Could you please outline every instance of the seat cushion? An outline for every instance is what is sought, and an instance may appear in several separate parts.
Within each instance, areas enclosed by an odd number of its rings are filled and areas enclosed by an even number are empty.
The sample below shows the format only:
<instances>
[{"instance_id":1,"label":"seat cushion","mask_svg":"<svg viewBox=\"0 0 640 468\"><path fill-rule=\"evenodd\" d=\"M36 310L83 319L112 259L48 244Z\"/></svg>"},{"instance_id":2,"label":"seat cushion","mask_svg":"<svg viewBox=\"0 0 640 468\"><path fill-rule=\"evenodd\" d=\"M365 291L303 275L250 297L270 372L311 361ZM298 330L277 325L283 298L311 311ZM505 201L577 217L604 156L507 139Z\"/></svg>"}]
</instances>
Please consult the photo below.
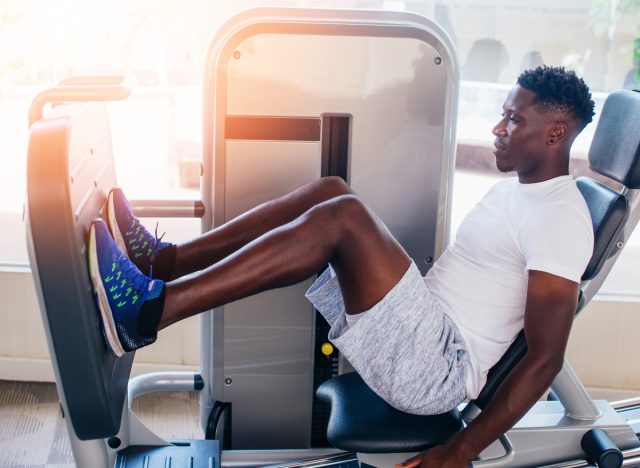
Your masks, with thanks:
<instances>
[{"instance_id":1,"label":"seat cushion","mask_svg":"<svg viewBox=\"0 0 640 468\"><path fill-rule=\"evenodd\" d=\"M429 416L413 415L396 410L378 396L368 387L357 373L349 373L328 380L317 389L317 396L332 406L327 431L327 438L334 447L345 451L367 453L388 453L421 451L433 446L447 442L464 427L459 411L455 409L443 414Z\"/></svg>"}]
</instances>

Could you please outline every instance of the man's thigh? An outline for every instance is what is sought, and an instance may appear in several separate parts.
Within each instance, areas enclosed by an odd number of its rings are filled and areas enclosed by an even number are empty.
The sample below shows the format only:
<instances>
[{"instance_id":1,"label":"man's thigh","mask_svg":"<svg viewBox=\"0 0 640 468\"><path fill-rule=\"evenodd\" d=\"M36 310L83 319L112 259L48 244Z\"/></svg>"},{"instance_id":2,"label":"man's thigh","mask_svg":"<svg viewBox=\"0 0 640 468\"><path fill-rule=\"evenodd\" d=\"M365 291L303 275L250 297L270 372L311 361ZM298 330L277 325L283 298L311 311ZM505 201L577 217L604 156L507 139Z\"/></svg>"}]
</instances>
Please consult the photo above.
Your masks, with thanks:
<instances>
[{"instance_id":1,"label":"man's thigh","mask_svg":"<svg viewBox=\"0 0 640 468\"><path fill-rule=\"evenodd\" d=\"M375 213L356 198L347 195L351 204L341 220L344 231L342 240L335 256L330 262L336 272L348 314L356 314L367 310L377 303L397 284L409 267L411 260L406 252Z\"/></svg>"}]
</instances>

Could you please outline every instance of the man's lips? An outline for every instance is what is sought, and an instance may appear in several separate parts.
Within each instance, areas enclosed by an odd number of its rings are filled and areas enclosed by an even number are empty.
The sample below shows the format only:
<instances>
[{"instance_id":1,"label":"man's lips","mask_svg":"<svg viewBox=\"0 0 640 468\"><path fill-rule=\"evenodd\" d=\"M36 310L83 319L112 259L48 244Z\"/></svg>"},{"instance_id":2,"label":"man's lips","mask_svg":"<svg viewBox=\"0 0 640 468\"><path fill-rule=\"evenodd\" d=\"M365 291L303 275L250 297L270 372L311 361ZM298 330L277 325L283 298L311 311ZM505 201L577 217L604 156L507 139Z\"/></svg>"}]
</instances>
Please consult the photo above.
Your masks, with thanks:
<instances>
[{"instance_id":1,"label":"man's lips","mask_svg":"<svg viewBox=\"0 0 640 468\"><path fill-rule=\"evenodd\" d=\"M494 154L499 151L503 151L506 149L506 145L505 145L500 142L496 140L495 142L494 140L494 146L495 148L493 152L494 152Z\"/></svg>"}]
</instances>

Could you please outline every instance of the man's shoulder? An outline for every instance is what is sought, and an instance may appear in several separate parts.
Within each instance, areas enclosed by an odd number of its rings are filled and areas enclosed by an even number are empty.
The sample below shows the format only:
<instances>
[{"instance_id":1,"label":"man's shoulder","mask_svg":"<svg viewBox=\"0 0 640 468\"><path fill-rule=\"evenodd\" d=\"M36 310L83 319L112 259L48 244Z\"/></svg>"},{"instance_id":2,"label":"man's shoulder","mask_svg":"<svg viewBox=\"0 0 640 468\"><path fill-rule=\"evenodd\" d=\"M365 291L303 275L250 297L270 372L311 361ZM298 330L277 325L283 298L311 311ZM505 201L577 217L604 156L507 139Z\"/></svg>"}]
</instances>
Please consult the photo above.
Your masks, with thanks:
<instances>
[{"instance_id":1,"label":"man's shoulder","mask_svg":"<svg viewBox=\"0 0 640 468\"><path fill-rule=\"evenodd\" d=\"M585 200L573 179L565 178L546 186L544 191L537 191L534 196L526 198L525 203L516 212L516 216L519 220L518 225L526 231L536 231L542 238L549 235L556 236L562 235L575 236L579 232L584 232L587 236L592 235L593 229L589 209Z\"/></svg>"},{"instance_id":2,"label":"man's shoulder","mask_svg":"<svg viewBox=\"0 0 640 468\"><path fill-rule=\"evenodd\" d=\"M561 211L565 210L569 208L581 213L590 219L588 206L574 179L566 179L555 186L553 190L549 190L541 199L541 204L551 206Z\"/></svg>"},{"instance_id":3,"label":"man's shoulder","mask_svg":"<svg viewBox=\"0 0 640 468\"><path fill-rule=\"evenodd\" d=\"M515 186L518 182L518 178L515 176L510 176L508 177L504 177L500 179L494 184L492 188L498 188L511 187Z\"/></svg>"},{"instance_id":4,"label":"man's shoulder","mask_svg":"<svg viewBox=\"0 0 640 468\"><path fill-rule=\"evenodd\" d=\"M505 177L498 180L489 190L486 194L494 194L499 193L497 194L507 193L514 189L517 185L517 181L518 181L517 177Z\"/></svg>"}]
</instances>

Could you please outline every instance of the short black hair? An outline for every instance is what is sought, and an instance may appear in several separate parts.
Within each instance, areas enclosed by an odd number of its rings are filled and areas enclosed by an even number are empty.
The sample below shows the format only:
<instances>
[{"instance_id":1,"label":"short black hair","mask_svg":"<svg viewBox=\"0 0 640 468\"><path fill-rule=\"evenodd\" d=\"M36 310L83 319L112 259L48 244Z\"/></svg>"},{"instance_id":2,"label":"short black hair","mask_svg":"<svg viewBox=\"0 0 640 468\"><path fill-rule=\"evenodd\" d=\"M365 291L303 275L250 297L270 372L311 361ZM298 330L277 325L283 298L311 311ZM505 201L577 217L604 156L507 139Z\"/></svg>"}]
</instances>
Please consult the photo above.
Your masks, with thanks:
<instances>
[{"instance_id":1,"label":"short black hair","mask_svg":"<svg viewBox=\"0 0 640 468\"><path fill-rule=\"evenodd\" d=\"M588 87L584 81L576 75L574 71L567 71L562 67L551 67L544 65L531 70L524 71L517 79L517 84L531 91L536 94L535 103L542 111L561 111L578 121L581 130L591 121L594 114L594 102Z\"/></svg>"}]
</instances>

